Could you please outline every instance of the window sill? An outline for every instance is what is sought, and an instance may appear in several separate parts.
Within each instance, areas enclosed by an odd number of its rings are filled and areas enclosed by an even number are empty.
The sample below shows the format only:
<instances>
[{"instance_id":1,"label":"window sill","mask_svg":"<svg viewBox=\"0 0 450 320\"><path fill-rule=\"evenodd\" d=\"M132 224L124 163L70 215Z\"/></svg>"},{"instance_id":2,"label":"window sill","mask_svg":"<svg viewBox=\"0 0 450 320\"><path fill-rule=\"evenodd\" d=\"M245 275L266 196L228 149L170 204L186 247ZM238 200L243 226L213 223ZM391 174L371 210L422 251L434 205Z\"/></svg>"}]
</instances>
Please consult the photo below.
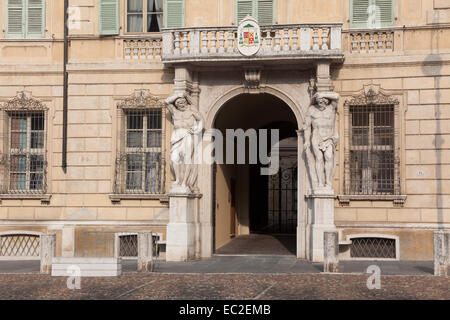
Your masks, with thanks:
<instances>
[{"instance_id":1,"label":"window sill","mask_svg":"<svg viewBox=\"0 0 450 320\"><path fill-rule=\"evenodd\" d=\"M406 200L407 196L405 195L338 195L337 198L339 201L340 205L344 207L350 205L350 201L392 201L395 207L396 206L403 206Z\"/></svg>"},{"instance_id":2,"label":"window sill","mask_svg":"<svg viewBox=\"0 0 450 320\"><path fill-rule=\"evenodd\" d=\"M110 194L109 197L114 204L120 204L121 200L158 200L162 203L168 203L169 201L169 197L165 194Z\"/></svg>"},{"instance_id":3,"label":"window sill","mask_svg":"<svg viewBox=\"0 0 450 320\"><path fill-rule=\"evenodd\" d=\"M50 203L51 195L49 194L0 194L0 205L2 200L41 200L41 204L48 204Z\"/></svg>"}]
</instances>

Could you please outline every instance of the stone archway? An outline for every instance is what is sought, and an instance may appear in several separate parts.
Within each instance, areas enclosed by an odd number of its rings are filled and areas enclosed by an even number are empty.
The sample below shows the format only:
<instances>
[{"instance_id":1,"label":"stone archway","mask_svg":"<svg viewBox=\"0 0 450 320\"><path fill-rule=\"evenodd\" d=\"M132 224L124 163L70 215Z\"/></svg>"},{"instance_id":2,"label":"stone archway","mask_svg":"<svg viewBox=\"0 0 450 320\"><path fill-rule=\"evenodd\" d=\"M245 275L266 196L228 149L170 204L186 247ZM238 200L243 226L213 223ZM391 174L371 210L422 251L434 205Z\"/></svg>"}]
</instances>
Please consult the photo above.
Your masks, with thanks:
<instances>
[{"instance_id":1,"label":"stone archway","mask_svg":"<svg viewBox=\"0 0 450 320\"><path fill-rule=\"evenodd\" d=\"M202 197L199 202L199 221L198 244L200 245L199 256L203 258L211 256L214 252L213 241L214 234L213 229L213 214L215 211L213 205L214 198L213 173L213 166L209 164L202 164L199 173L199 187L202 193ZM297 238L297 258L306 258L306 233L307 213L306 202L304 201L308 182L307 181L306 169L304 160L301 150L303 150L303 136L300 134L301 130L297 130L298 151L297 160L298 166L297 177L297 188L298 196L297 209L298 219L297 230L296 234ZM225 92L217 99L212 104L206 113L205 118L205 128L209 129L213 128L218 115L222 109L229 101L238 96L248 93L244 87L236 87ZM284 103L290 110L295 117L297 128L301 129L303 124L303 114L302 107L293 99L287 94L276 87L266 86L262 93L275 97Z\"/></svg>"}]
</instances>

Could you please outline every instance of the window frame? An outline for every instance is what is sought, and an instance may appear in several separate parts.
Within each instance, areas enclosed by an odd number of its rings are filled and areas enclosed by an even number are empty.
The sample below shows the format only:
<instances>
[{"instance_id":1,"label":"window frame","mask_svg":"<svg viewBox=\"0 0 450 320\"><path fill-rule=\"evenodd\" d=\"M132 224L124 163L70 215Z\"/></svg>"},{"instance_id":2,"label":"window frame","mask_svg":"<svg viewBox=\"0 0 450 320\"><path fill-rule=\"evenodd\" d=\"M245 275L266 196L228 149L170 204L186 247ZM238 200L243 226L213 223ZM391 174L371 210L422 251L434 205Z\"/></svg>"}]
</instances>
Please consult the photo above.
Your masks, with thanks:
<instances>
[{"instance_id":1,"label":"window frame","mask_svg":"<svg viewBox=\"0 0 450 320\"><path fill-rule=\"evenodd\" d=\"M5 135L1 148L2 160L1 165L3 173L2 178L2 186L0 192L0 199L17 198L25 199L32 198L40 199L45 202L50 201L50 196L46 194L47 190L47 169L48 165L47 158L47 151L48 143L47 139L48 123L48 109L43 103L36 99L31 97L31 94L27 92L19 92L17 97L5 102L0 108L1 115L0 124ZM25 189L11 189L11 175L13 172L11 169L12 157L16 155L26 155L26 166L25 173L27 178ZM27 140L27 144L26 148L12 148L12 119L15 114L25 115L27 120L27 129L26 134ZM41 114L43 122L43 130L31 130L31 117L36 114ZM31 137L33 131L42 132L42 147L38 148L32 148L31 143ZM29 178L32 173L42 174L41 188L37 189L30 189L31 180ZM42 170L34 171L31 170L31 157L35 155L42 156ZM14 130L18 132L24 130Z\"/></svg>"},{"instance_id":2,"label":"window frame","mask_svg":"<svg viewBox=\"0 0 450 320\"><path fill-rule=\"evenodd\" d=\"M146 90L138 90L129 97L121 100L117 103L117 111L119 135L117 135L117 147L116 165L113 192L110 196L112 201L119 201L126 198L133 199L160 199L165 198L166 192L166 167L165 163L166 155L166 109L162 100L152 95ZM159 184L159 188L158 192L153 192L150 187L148 191L145 190L146 174L146 158L148 153L159 153L160 157ZM142 174L142 183L140 189L127 189L127 176L129 171L127 167L127 158L129 154L142 154L142 168L139 170ZM142 134L142 147L128 147L127 142L129 130L138 130L136 129L128 129L127 125L128 117L128 113L138 112L143 115ZM147 123L152 110L160 110L160 119L161 129L148 128ZM151 131L160 131L160 145L156 147L150 147L146 144L147 138L147 134Z\"/></svg>"},{"instance_id":3,"label":"window frame","mask_svg":"<svg viewBox=\"0 0 450 320\"><path fill-rule=\"evenodd\" d=\"M25 40L32 39L30 40L37 39L41 39L45 38L47 18L46 5L46 0L42 0L42 27L40 35L35 34L29 35L28 28L28 12L29 0L22 0L22 35L15 34L11 34L8 29L9 23L9 6L8 1L5 1L5 39L16 39Z\"/></svg>"},{"instance_id":4,"label":"window frame","mask_svg":"<svg viewBox=\"0 0 450 320\"><path fill-rule=\"evenodd\" d=\"M381 23L379 27L369 27L367 24L367 20L364 26L362 24L354 22L354 11L353 9L355 0L350 0L349 27L351 29L365 29L374 30L393 27L395 26L396 4L395 0L391 0L391 6L392 14L390 23ZM374 4L376 0L368 0L369 2L369 6Z\"/></svg>"},{"instance_id":5,"label":"window frame","mask_svg":"<svg viewBox=\"0 0 450 320\"><path fill-rule=\"evenodd\" d=\"M165 18L164 20L165 12L165 6L166 0L163 0L163 4L161 13L157 12L152 13L148 12L147 3L148 5L148 0L140 0L143 1L143 7L141 15L145 16L145 20L143 17L142 32L128 31L128 0L124 0L124 10L125 14L124 25L125 23L124 33L128 35L133 35L152 34L156 34L161 33L161 29L165 27ZM159 31L152 32L150 31L144 31L146 28L149 14L154 15L155 15L161 14L161 17L162 25Z\"/></svg>"},{"instance_id":6,"label":"window frame","mask_svg":"<svg viewBox=\"0 0 450 320\"><path fill-rule=\"evenodd\" d=\"M348 99L344 100L343 107L343 113L339 118L343 123L344 135L344 139L341 139L341 145L343 152L339 154L340 160L344 164L341 168L340 171L343 178L340 186L342 191L338 198L341 204L345 206L351 200L368 200L393 201L394 205L398 205L402 206L406 200L406 195L402 195L401 193L405 186L404 170L404 147L402 142L404 134L402 123L404 110L400 107L404 98L405 93L386 92L375 85L368 85L356 95L350 95ZM350 192L350 153L351 125L350 108L353 107L368 105L392 105L394 109L394 140L393 144L394 148L394 192L391 194L355 194Z\"/></svg>"}]
</instances>

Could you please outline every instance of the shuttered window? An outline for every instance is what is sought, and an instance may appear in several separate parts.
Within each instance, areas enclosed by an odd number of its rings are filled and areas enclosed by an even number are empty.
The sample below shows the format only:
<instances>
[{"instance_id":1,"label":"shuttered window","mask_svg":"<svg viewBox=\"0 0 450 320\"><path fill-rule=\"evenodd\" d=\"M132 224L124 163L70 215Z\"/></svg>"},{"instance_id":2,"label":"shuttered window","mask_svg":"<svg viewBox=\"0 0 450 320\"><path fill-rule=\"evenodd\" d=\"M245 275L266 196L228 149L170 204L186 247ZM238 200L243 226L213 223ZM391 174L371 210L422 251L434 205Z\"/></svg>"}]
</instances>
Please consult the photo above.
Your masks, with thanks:
<instances>
[{"instance_id":1,"label":"shuttered window","mask_svg":"<svg viewBox=\"0 0 450 320\"><path fill-rule=\"evenodd\" d=\"M184 23L185 17L185 0L165 0L165 8L164 12L165 20L165 28L175 28L184 27L185 21Z\"/></svg>"},{"instance_id":2,"label":"shuttered window","mask_svg":"<svg viewBox=\"0 0 450 320\"><path fill-rule=\"evenodd\" d=\"M45 36L45 0L7 0L7 13L6 34L7 38L41 38Z\"/></svg>"},{"instance_id":3,"label":"shuttered window","mask_svg":"<svg viewBox=\"0 0 450 320\"><path fill-rule=\"evenodd\" d=\"M235 10L236 14L236 24L239 24L248 14L258 20L259 24L263 25L267 25L274 24L275 10L275 0L236 0L236 6Z\"/></svg>"},{"instance_id":4,"label":"shuttered window","mask_svg":"<svg viewBox=\"0 0 450 320\"><path fill-rule=\"evenodd\" d=\"M351 22L350 24L351 28L380 28L392 26L394 25L394 0L351 0Z\"/></svg>"},{"instance_id":5,"label":"shuttered window","mask_svg":"<svg viewBox=\"0 0 450 320\"><path fill-rule=\"evenodd\" d=\"M102 35L115 35L119 34L119 0L99 0L99 33Z\"/></svg>"}]
</instances>

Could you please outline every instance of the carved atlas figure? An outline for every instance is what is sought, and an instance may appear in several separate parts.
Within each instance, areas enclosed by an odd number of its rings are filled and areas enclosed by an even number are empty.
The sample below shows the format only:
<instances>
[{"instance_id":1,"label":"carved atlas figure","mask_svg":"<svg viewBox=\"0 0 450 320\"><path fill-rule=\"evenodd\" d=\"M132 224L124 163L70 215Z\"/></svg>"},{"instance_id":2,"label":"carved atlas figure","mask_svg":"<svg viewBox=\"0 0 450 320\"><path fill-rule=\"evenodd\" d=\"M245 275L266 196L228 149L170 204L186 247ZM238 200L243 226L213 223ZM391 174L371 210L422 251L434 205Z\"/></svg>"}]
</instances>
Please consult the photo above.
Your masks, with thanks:
<instances>
[{"instance_id":1,"label":"carved atlas figure","mask_svg":"<svg viewBox=\"0 0 450 320\"><path fill-rule=\"evenodd\" d=\"M165 99L165 104L172 116L174 128L171 138L170 167L175 179L171 186L170 193L191 193L197 191L195 185L198 174L195 158L195 144L201 141L194 138L202 133L203 125L203 121L201 115L193 105L191 98L187 93L176 93Z\"/></svg>"},{"instance_id":2,"label":"carved atlas figure","mask_svg":"<svg viewBox=\"0 0 450 320\"><path fill-rule=\"evenodd\" d=\"M332 180L334 173L336 164L335 153L339 137L337 128L335 124L339 95L334 92L319 92L313 96L311 105L308 109L304 125L304 135L305 139L304 148L306 152L310 174L312 179L314 191L323 191L332 192Z\"/></svg>"}]
</instances>

